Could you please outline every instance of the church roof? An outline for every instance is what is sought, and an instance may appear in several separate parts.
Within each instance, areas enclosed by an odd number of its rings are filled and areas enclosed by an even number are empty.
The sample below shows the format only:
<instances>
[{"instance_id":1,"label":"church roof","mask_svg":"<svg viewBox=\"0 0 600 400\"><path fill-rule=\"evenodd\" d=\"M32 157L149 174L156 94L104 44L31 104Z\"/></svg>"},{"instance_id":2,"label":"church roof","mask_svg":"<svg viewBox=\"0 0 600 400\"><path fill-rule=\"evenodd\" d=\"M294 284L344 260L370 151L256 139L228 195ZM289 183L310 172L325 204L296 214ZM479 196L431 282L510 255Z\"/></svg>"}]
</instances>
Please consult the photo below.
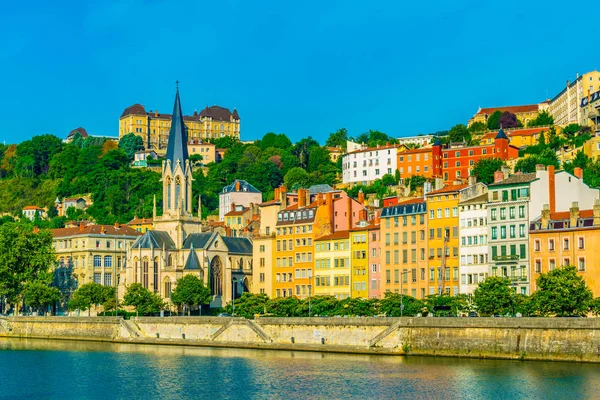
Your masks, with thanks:
<instances>
[{"instance_id":1,"label":"church roof","mask_svg":"<svg viewBox=\"0 0 600 400\"><path fill-rule=\"evenodd\" d=\"M228 249L230 254L247 255L252 255L252 249L253 251L252 243L249 239L245 238L222 237L223 242L224 242Z\"/></svg>"},{"instance_id":2,"label":"church roof","mask_svg":"<svg viewBox=\"0 0 600 400\"><path fill-rule=\"evenodd\" d=\"M260 191L246 181L244 180L237 180L233 181L230 185L224 187L222 193L224 193L237 192L236 187L236 182L239 182L240 184L239 188L239 192L262 193Z\"/></svg>"},{"instance_id":3,"label":"church roof","mask_svg":"<svg viewBox=\"0 0 600 400\"><path fill-rule=\"evenodd\" d=\"M496 139L508 139L508 138L505 133L503 129L501 128L500 128L495 138Z\"/></svg>"},{"instance_id":4,"label":"church roof","mask_svg":"<svg viewBox=\"0 0 600 400\"><path fill-rule=\"evenodd\" d=\"M176 246L169 234L165 231L149 230L136 240L132 246L133 249L138 249L158 248L162 249L164 244L165 248L169 250L174 250Z\"/></svg>"},{"instance_id":5,"label":"church roof","mask_svg":"<svg viewBox=\"0 0 600 400\"><path fill-rule=\"evenodd\" d=\"M203 249L207 247L210 243L212 237L217 234L206 232L204 233L193 233L187 236L183 244L183 249L191 249L192 247L196 249Z\"/></svg>"},{"instance_id":6,"label":"church roof","mask_svg":"<svg viewBox=\"0 0 600 400\"><path fill-rule=\"evenodd\" d=\"M308 189L310 194L326 193L334 190L330 185L326 184L317 184L310 186Z\"/></svg>"},{"instance_id":7,"label":"church roof","mask_svg":"<svg viewBox=\"0 0 600 400\"><path fill-rule=\"evenodd\" d=\"M188 158L187 141L187 132L182 113L178 88L177 88L170 130L166 156L166 160L170 160L172 172L175 168L178 160L181 164L183 170L185 162Z\"/></svg>"},{"instance_id":8,"label":"church roof","mask_svg":"<svg viewBox=\"0 0 600 400\"><path fill-rule=\"evenodd\" d=\"M184 267L185 270L199 270L200 268L200 263L197 256L195 251L193 245L192 246Z\"/></svg>"}]
</instances>

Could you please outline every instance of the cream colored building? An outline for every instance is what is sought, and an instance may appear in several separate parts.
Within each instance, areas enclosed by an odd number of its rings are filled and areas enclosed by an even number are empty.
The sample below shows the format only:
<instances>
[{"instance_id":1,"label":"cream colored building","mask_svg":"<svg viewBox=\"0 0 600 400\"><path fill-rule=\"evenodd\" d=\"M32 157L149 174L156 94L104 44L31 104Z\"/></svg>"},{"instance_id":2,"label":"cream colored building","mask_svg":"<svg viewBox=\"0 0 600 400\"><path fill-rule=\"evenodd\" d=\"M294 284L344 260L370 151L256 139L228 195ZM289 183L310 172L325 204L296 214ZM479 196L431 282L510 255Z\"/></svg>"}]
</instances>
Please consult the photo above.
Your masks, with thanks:
<instances>
[{"instance_id":1,"label":"cream colored building","mask_svg":"<svg viewBox=\"0 0 600 400\"><path fill-rule=\"evenodd\" d=\"M73 289L86 283L94 282L106 286L117 286L124 277L125 269L126 251L129 246L143 234L126 225L97 225L81 223L78 227L55 229L51 230L53 237L53 245L58 261L58 268L67 268L71 270L71 274L77 283Z\"/></svg>"},{"instance_id":2,"label":"cream colored building","mask_svg":"<svg viewBox=\"0 0 600 400\"><path fill-rule=\"evenodd\" d=\"M554 119L554 124L563 127L572 123L577 123L581 125L587 125L589 122L584 120L584 108L581 107L582 99L595 92L600 90L600 72L595 70L581 75L577 74L576 80L572 82L567 80L566 86L562 91L552 98L549 104L548 110Z\"/></svg>"}]
</instances>

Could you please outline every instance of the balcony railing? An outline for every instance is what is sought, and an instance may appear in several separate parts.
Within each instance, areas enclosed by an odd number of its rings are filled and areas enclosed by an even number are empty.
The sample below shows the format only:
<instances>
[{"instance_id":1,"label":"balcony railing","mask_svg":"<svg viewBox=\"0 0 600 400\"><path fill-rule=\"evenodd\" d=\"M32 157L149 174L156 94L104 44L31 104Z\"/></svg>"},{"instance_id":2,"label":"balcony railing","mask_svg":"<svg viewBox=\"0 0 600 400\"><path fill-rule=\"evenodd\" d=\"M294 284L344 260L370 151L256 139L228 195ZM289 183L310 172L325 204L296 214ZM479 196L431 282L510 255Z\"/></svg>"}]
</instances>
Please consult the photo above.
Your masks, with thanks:
<instances>
[{"instance_id":1,"label":"balcony railing","mask_svg":"<svg viewBox=\"0 0 600 400\"><path fill-rule=\"evenodd\" d=\"M495 261L515 261L519 259L519 256L517 255L500 255L493 257L494 262Z\"/></svg>"}]
</instances>

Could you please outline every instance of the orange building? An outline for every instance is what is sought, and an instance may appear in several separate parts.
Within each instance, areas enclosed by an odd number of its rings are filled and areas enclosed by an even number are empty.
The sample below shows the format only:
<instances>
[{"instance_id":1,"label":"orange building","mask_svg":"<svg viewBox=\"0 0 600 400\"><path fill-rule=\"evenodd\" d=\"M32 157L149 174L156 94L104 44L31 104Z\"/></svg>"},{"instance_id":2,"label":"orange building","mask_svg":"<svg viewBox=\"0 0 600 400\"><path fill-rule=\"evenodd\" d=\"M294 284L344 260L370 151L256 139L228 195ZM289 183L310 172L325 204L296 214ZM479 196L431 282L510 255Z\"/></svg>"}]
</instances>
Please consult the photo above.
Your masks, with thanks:
<instances>
[{"instance_id":1,"label":"orange building","mask_svg":"<svg viewBox=\"0 0 600 400\"><path fill-rule=\"evenodd\" d=\"M499 158L503 160L510 160L518 158L518 148L509 144L509 139L501 128L495 137L493 144L476 146L460 147L443 147L437 137L431 149L425 149L409 150L398 154L398 168L401 178L408 178L415 175L422 175L426 177L442 177L445 183L449 183L457 179L467 178L475 163L481 158Z\"/></svg>"},{"instance_id":2,"label":"orange building","mask_svg":"<svg viewBox=\"0 0 600 400\"><path fill-rule=\"evenodd\" d=\"M579 275L585 279L587 285L593 292L595 297L600 296L600 254L598 250L600 246L600 201L596 200L592 210L580 210L575 201L569 211L561 212L551 212L549 206L545 205L541 216L530 224L529 241L531 258L530 275L532 277L531 292L537 291L536 280L541 273L547 273L560 266L571 265L576 267Z\"/></svg>"}]
</instances>

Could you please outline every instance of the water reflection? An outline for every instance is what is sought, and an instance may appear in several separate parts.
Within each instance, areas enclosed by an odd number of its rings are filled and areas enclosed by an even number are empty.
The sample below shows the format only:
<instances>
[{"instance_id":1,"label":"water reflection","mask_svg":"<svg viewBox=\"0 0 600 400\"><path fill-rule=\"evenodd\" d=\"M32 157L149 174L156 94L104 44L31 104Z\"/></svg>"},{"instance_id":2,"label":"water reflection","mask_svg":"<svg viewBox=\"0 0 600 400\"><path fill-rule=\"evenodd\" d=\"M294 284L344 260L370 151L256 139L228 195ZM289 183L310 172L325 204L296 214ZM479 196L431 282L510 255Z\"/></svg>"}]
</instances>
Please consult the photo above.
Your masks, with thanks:
<instances>
[{"instance_id":1,"label":"water reflection","mask_svg":"<svg viewBox=\"0 0 600 400\"><path fill-rule=\"evenodd\" d=\"M188 398L397 398L495 398L559 398L563 397L594 398L600 391L600 367L590 364L530 362L441 358L329 354L298 352L184 347L22 339L0 339L0 374L3 378L0 399L28 398L93 399L128 398L140 399L159 398L173 399Z\"/></svg>"}]
</instances>

